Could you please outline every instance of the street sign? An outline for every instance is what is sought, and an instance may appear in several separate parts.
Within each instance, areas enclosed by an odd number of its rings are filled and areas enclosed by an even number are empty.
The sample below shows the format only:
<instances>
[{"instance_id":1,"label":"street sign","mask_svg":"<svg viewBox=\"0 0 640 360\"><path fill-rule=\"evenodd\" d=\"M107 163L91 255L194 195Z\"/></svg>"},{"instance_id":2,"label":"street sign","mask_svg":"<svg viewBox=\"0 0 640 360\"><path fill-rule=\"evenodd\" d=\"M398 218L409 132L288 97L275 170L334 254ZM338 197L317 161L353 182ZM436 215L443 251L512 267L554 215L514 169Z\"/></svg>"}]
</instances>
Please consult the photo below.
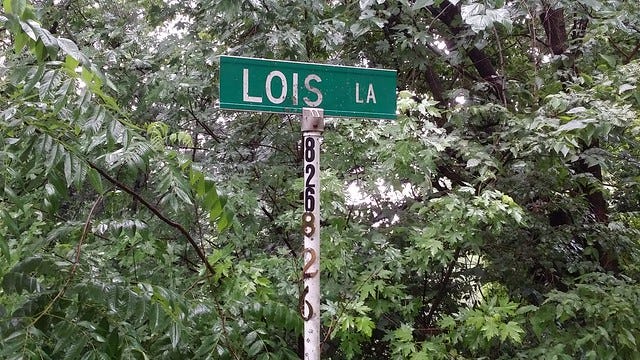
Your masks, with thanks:
<instances>
[{"instance_id":1,"label":"street sign","mask_svg":"<svg viewBox=\"0 0 640 360\"><path fill-rule=\"evenodd\" d=\"M396 70L387 70L319 64L229 56L220 56L220 109L286 113L302 113L302 108L322 108L326 117L343 117L389 119L396 119Z\"/></svg>"}]
</instances>

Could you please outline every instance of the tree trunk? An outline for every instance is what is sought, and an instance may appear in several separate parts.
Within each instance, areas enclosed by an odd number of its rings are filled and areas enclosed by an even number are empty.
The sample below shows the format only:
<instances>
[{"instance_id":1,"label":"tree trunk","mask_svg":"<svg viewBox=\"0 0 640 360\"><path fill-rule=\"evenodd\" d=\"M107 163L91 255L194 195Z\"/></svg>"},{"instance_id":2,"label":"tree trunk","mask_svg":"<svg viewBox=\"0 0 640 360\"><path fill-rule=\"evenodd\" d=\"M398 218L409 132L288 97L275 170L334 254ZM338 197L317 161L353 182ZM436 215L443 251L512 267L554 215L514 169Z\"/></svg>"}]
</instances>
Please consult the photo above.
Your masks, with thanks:
<instances>
[{"instance_id":1,"label":"tree trunk","mask_svg":"<svg viewBox=\"0 0 640 360\"><path fill-rule=\"evenodd\" d=\"M548 9L539 15L551 50L556 55L560 55L565 53L569 47L564 12L562 8L558 9ZM589 205L589 209L595 221L604 224L608 223L608 205L603 192L599 186L589 185L579 187L579 192L587 201ZM601 242L594 245L599 254L599 262L601 267L606 271L619 272L620 270L617 258L610 248L602 246ZM592 175L597 181L602 182L602 168L598 165L589 166L584 160L580 160L576 167L579 173ZM578 42L584 34L588 21L585 19L576 19L572 31L572 42ZM583 151L590 149L599 147L599 141L595 140L590 143L582 146ZM576 50L568 54L571 59L579 56L580 52Z\"/></svg>"},{"instance_id":2,"label":"tree trunk","mask_svg":"<svg viewBox=\"0 0 640 360\"><path fill-rule=\"evenodd\" d=\"M549 8L540 14L540 18L547 37L548 44L554 55L560 55L564 53L567 47L567 38L564 15L564 9L561 8L557 9L551 9Z\"/></svg>"},{"instance_id":3,"label":"tree trunk","mask_svg":"<svg viewBox=\"0 0 640 360\"><path fill-rule=\"evenodd\" d=\"M474 46L466 51L475 68L483 79L490 84L494 93L499 99L502 104L506 104L506 98L504 84L501 77L497 72L491 61L490 57L483 51ZM458 35L462 29L457 23L462 23L460 10L459 6L453 4L448 1L444 1L438 6L430 6L429 9L435 18L441 20L449 29L453 35ZM447 42L448 46L451 42Z\"/></svg>"}]
</instances>

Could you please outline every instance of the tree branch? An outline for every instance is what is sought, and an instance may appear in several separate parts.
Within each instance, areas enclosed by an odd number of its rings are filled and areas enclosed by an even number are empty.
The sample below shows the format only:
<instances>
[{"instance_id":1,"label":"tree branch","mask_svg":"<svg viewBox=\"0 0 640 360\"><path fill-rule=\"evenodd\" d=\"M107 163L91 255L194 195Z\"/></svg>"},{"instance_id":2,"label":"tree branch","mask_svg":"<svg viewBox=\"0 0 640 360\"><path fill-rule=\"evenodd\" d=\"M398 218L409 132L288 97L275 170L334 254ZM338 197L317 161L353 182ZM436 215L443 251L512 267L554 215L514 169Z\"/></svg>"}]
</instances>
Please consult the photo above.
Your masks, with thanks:
<instances>
[{"instance_id":1,"label":"tree branch","mask_svg":"<svg viewBox=\"0 0 640 360\"><path fill-rule=\"evenodd\" d=\"M196 122L199 125L204 129L206 133L210 136L218 143L222 142L221 141L220 137L214 133L212 129L206 124L197 117L192 107L192 105L190 101L189 102L189 106L186 110L190 115Z\"/></svg>"},{"instance_id":2,"label":"tree branch","mask_svg":"<svg viewBox=\"0 0 640 360\"><path fill-rule=\"evenodd\" d=\"M435 314L435 312L442 302L447 293L449 283L451 276L461 252L462 247L457 247L454 253L453 258L449 264L447 269L440 283L440 288L437 293L431 306L429 312L425 318L425 326L428 327L431 323Z\"/></svg>"},{"instance_id":3,"label":"tree branch","mask_svg":"<svg viewBox=\"0 0 640 360\"><path fill-rule=\"evenodd\" d=\"M501 103L506 104L507 100L505 94L504 83L501 77L497 72L490 59L484 51L479 49L475 46L473 46L465 52L482 78L490 84L493 88L495 95L500 99ZM458 35L462 29L456 25L455 19L461 18L460 8L448 1L443 1L439 7L434 6L430 6L429 9L436 19L440 19L449 29L453 35Z\"/></svg>"},{"instance_id":4,"label":"tree branch","mask_svg":"<svg viewBox=\"0 0 640 360\"><path fill-rule=\"evenodd\" d=\"M638 53L640 50L640 42L638 42L631 52L631 53L628 54L625 59L624 64L628 64Z\"/></svg>"},{"instance_id":5,"label":"tree branch","mask_svg":"<svg viewBox=\"0 0 640 360\"><path fill-rule=\"evenodd\" d=\"M80 259L82 246L89 232L90 226L94 215L97 210L99 205L102 201L102 196L99 196L97 200L94 203L86 219L81 236L76 247L76 252L70 272L63 286L49 303L45 307L32 321L30 326L36 324L43 316L49 312L56 301L61 298L68 288L77 270Z\"/></svg>"},{"instance_id":6,"label":"tree branch","mask_svg":"<svg viewBox=\"0 0 640 360\"><path fill-rule=\"evenodd\" d=\"M205 254L200 248L195 240L183 226L164 215L159 209L144 198L139 194L123 183L114 178L101 168L89 161L87 161L88 165L99 173L103 177L115 186L129 194L142 204L162 221L179 231L188 241L199 257L207 269L212 274L216 273L208 261Z\"/></svg>"},{"instance_id":7,"label":"tree branch","mask_svg":"<svg viewBox=\"0 0 640 360\"><path fill-rule=\"evenodd\" d=\"M565 26L564 10L563 8L553 9L548 8L540 14L540 19L546 34L550 49L551 49L554 55L559 55L563 54L567 47L567 34Z\"/></svg>"},{"instance_id":8,"label":"tree branch","mask_svg":"<svg viewBox=\"0 0 640 360\"><path fill-rule=\"evenodd\" d=\"M287 230L282 227L277 225L274 225L275 230L278 231L282 231L283 233L283 239L289 251L293 258L297 258L297 255L294 248L290 242L289 242ZM265 207L261 206L260 208L265 215L271 222L271 223L275 224L275 219L273 215L274 214L269 213Z\"/></svg>"}]
</instances>

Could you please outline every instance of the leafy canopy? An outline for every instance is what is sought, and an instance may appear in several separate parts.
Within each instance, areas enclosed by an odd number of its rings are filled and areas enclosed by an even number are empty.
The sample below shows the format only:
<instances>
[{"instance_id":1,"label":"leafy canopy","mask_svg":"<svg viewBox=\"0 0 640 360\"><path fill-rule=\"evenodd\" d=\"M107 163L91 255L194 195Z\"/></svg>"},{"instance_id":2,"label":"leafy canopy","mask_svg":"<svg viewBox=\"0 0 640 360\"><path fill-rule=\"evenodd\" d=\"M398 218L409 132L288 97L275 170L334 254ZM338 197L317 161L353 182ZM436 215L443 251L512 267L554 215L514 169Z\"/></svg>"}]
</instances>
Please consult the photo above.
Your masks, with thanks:
<instances>
[{"instance_id":1,"label":"leafy canopy","mask_svg":"<svg viewBox=\"0 0 640 360\"><path fill-rule=\"evenodd\" d=\"M213 106L219 95L217 56L223 54L396 69L398 73L398 120L391 122L328 118L322 154L322 293L323 357L329 359L423 359L636 358L639 339L639 152L640 5L630 1L461 0L259 1L202 0L190 1L43 1L3 0L0 16L0 256L0 358L90 359L94 358L299 359L302 324L297 308L301 275L300 194L302 190L299 119L291 115L223 112Z\"/></svg>"}]
</instances>

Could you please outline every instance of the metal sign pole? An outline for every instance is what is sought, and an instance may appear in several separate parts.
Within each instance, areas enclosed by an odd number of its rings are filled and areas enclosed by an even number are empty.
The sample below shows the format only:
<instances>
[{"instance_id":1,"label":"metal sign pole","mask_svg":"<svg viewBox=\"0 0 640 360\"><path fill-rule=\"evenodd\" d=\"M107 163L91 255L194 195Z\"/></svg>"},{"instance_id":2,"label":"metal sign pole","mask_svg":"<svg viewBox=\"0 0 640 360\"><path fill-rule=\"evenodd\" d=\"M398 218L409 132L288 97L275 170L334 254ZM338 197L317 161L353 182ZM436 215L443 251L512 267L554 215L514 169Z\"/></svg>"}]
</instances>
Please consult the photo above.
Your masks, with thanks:
<instances>
[{"instance_id":1,"label":"metal sign pole","mask_svg":"<svg viewBox=\"0 0 640 360\"><path fill-rule=\"evenodd\" d=\"M302 218L302 228L304 235L304 250L303 285L300 300L300 311L304 321L304 360L320 360L320 276L319 272L320 246L320 169L319 165L320 145L324 128L324 109L310 108L303 108L302 117L303 151L303 176L304 180L303 195L304 212Z\"/></svg>"}]
</instances>

